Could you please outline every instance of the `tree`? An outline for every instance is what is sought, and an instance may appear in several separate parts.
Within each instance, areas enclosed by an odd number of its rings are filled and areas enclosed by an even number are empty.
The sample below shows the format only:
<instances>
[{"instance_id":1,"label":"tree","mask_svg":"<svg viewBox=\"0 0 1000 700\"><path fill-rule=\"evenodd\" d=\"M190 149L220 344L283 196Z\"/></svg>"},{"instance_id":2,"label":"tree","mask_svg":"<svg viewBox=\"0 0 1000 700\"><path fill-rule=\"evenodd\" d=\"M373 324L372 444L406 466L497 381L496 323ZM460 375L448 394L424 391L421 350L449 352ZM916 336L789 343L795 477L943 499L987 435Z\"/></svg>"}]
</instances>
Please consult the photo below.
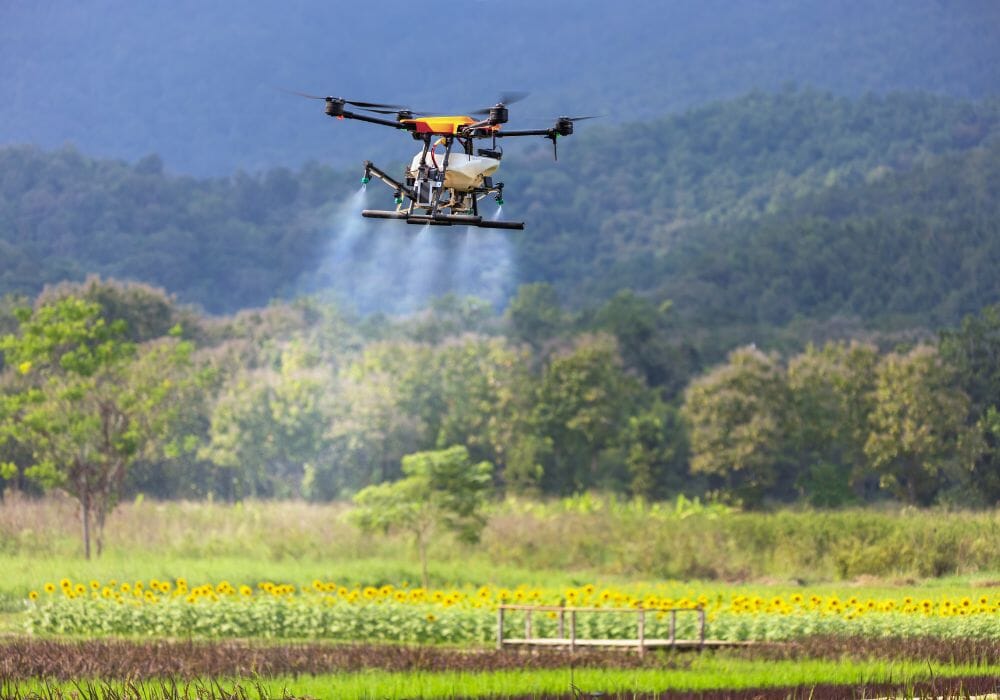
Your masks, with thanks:
<instances>
[{"instance_id":1,"label":"tree","mask_svg":"<svg viewBox=\"0 0 1000 700\"><path fill-rule=\"evenodd\" d=\"M590 325L596 330L603 330L615 336L624 364L638 371L649 386L661 388L664 397L669 399L677 395L683 388L695 368L696 354L694 348L689 345L672 341L669 335L672 303L668 301L657 304L628 290L621 290L595 312Z\"/></svg>"},{"instance_id":2,"label":"tree","mask_svg":"<svg viewBox=\"0 0 1000 700\"><path fill-rule=\"evenodd\" d=\"M448 530L463 542L477 543L486 521L483 511L491 486L492 465L486 461L472 464L465 446L453 446L443 450L420 452L405 456L402 461L403 480L369 486L358 493L353 500L357 508L351 513L352 520L365 532L401 530L412 534L419 554L423 587L428 587L427 546L436 529Z\"/></svg>"},{"instance_id":3,"label":"tree","mask_svg":"<svg viewBox=\"0 0 1000 700\"><path fill-rule=\"evenodd\" d=\"M325 368L311 366L300 343L286 343L278 369L263 368L238 372L222 389L212 410L209 442L201 451L201 456L232 472L234 480L244 495L270 497L310 496L331 498L338 495L335 480L327 472L331 469L329 429L332 419L331 395L333 379Z\"/></svg>"},{"instance_id":4,"label":"tree","mask_svg":"<svg viewBox=\"0 0 1000 700\"><path fill-rule=\"evenodd\" d=\"M967 483L984 504L992 504L1000 501L1000 408L1000 304L984 308L977 316L969 316L964 319L959 329L946 331L941 334L939 350L943 360L954 370L957 384L969 396L970 408L967 421L969 442Z\"/></svg>"},{"instance_id":5,"label":"tree","mask_svg":"<svg viewBox=\"0 0 1000 700\"><path fill-rule=\"evenodd\" d=\"M883 358L877 369L875 403L870 421L870 433L864 447L872 471L879 477L881 486L911 504L928 503L936 493L941 475L957 462L959 441L969 408L969 399L963 391L955 387L949 368L942 362L935 347L923 344L905 354L891 353Z\"/></svg>"},{"instance_id":6,"label":"tree","mask_svg":"<svg viewBox=\"0 0 1000 700\"><path fill-rule=\"evenodd\" d=\"M723 482L728 496L753 504L758 504L765 494L777 484L785 436L785 414L787 403L787 391L784 374L776 356L765 354L754 347L736 349L729 355L728 362L691 383L685 393L682 414L688 425L691 454L691 471L717 477Z\"/></svg>"},{"instance_id":7,"label":"tree","mask_svg":"<svg viewBox=\"0 0 1000 700\"><path fill-rule=\"evenodd\" d=\"M383 341L368 345L360 356L340 372L334 397L334 416L329 436L333 443L333 457L348 491L399 477L401 460L407 454L433 447L441 414L440 391L436 384L438 375L430 347L419 343Z\"/></svg>"},{"instance_id":8,"label":"tree","mask_svg":"<svg viewBox=\"0 0 1000 700\"><path fill-rule=\"evenodd\" d=\"M477 335L467 334L451 340L436 348L434 365L440 376L433 382L440 392L439 404L443 409L434 446L441 448L454 444L466 444L474 458L486 459L504 471L508 461L508 453L530 408L530 394L531 378L527 369L530 355L526 349L513 347L502 338L489 338Z\"/></svg>"},{"instance_id":9,"label":"tree","mask_svg":"<svg viewBox=\"0 0 1000 700\"><path fill-rule=\"evenodd\" d=\"M97 304L69 296L55 302L19 312L19 333L2 336L0 345L10 372L16 373L18 387L0 398L0 442L13 441L31 452L31 463L24 475L46 487L63 486L79 500L85 557L90 558L92 518L98 556L102 552L105 518L118 501L128 468L136 460L170 444L173 437L168 429L175 414L184 409L180 400L189 384L190 344L171 336L140 345L125 340L125 322L106 323Z\"/></svg>"},{"instance_id":10,"label":"tree","mask_svg":"<svg viewBox=\"0 0 1000 700\"><path fill-rule=\"evenodd\" d=\"M650 499L663 498L670 490L680 490L687 465L687 448L682 425L677 409L656 400L650 408L630 417L623 431L622 441L625 454L626 465L630 479L629 489L634 497Z\"/></svg>"},{"instance_id":11,"label":"tree","mask_svg":"<svg viewBox=\"0 0 1000 700\"><path fill-rule=\"evenodd\" d=\"M811 345L805 351L788 362L787 378L790 406L787 416L788 438L788 455L798 475L797 484L804 495L816 506L838 506L852 499L850 486L863 472L865 461L864 447L869 431L869 417L872 410L876 366L879 360L877 348L853 342L849 344L828 342L821 350Z\"/></svg>"},{"instance_id":12,"label":"tree","mask_svg":"<svg viewBox=\"0 0 1000 700\"><path fill-rule=\"evenodd\" d=\"M602 452L618 445L623 427L630 416L638 410L649 395L642 382L624 371L615 340L604 334L578 337L575 347L554 357L544 371L535 394L535 403L531 420L533 430L552 445L551 457L542 474L542 488L549 492L566 494L597 487L621 487L625 475L610 473L601 462ZM614 461L616 467L622 466L619 459Z\"/></svg>"},{"instance_id":13,"label":"tree","mask_svg":"<svg viewBox=\"0 0 1000 700\"><path fill-rule=\"evenodd\" d=\"M562 331L566 323L566 317L553 287L546 282L522 285L508 304L505 316L510 329L510 336L516 340L528 343L537 350L547 341Z\"/></svg>"}]
</instances>

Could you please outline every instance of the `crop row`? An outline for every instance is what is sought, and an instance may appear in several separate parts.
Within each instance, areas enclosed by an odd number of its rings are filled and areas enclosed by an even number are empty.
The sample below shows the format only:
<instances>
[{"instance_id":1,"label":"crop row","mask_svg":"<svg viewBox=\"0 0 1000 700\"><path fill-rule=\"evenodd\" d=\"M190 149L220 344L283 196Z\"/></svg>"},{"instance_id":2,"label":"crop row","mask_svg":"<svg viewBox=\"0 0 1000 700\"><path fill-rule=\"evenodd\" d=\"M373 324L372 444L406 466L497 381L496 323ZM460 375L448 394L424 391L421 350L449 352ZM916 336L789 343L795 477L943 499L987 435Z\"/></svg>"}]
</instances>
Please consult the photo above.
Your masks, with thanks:
<instances>
[{"instance_id":1,"label":"crop row","mask_svg":"<svg viewBox=\"0 0 1000 700\"><path fill-rule=\"evenodd\" d=\"M639 656L612 651L582 650L576 653L554 650L544 654L522 653L489 649L457 649L434 646L308 643L272 644L230 640L220 641L137 641L110 639L76 641L17 639L0 643L0 678L18 679L41 678L68 680L81 678L126 679L169 678L189 680L207 677L265 677L359 671L366 668L394 672L425 671L493 671L574 667L579 668L631 668L676 666L680 661L656 655Z\"/></svg>"},{"instance_id":2,"label":"crop row","mask_svg":"<svg viewBox=\"0 0 1000 700\"><path fill-rule=\"evenodd\" d=\"M630 638L636 635L636 614L609 611L613 608L645 609L646 638L670 636L671 608L699 608L707 614L707 638L730 641L794 639L819 635L882 637L996 638L1000 633L999 600L990 597L866 598L794 594L768 597L753 594L669 596L656 589L628 591L590 586L558 590L519 587L514 589L486 587L464 590L426 590L421 588L345 586L317 580L305 586L269 583L233 585L226 581L189 586L185 579L124 582L76 582L64 578L58 585L50 582L32 594L26 619L27 629L34 633L109 635L155 635L171 637L259 637L430 643L489 642L496 634L496 607L502 603L562 604L610 609L606 612L578 613L576 621L577 636L595 638ZM556 636L560 622L554 611L533 616L532 629L536 636ZM697 637L697 614L678 614L675 635L688 640ZM512 635L524 628L523 612L507 614L505 634Z\"/></svg>"},{"instance_id":3,"label":"crop row","mask_svg":"<svg viewBox=\"0 0 1000 700\"><path fill-rule=\"evenodd\" d=\"M651 653L644 656L613 650L579 649L575 652L553 649L540 653L485 649L461 649L438 646L379 644L337 644L313 642L279 643L241 640L193 641L96 639L78 641L26 639L0 641L0 678L69 680L81 678L124 679L171 678L189 680L206 677L289 676L352 672L370 668L390 672L434 671L492 671L565 668L687 668L693 656ZM797 661L805 659L877 659L893 661L913 660L984 667L1000 665L1000 642L996 640L913 638L872 639L859 637L812 637L791 643L763 644L726 651L726 656L752 660Z\"/></svg>"},{"instance_id":4,"label":"crop row","mask_svg":"<svg viewBox=\"0 0 1000 700\"><path fill-rule=\"evenodd\" d=\"M995 676L967 676L956 678L940 678L919 682L874 682L858 684L819 684L736 689L678 690L643 692L635 690L587 693L590 697L601 697L610 700L840 700L847 698L904 697L916 700L966 700L972 697L994 697L1000 686ZM259 680L243 683L207 679L190 682L178 682L172 679L141 683L130 681L78 681L68 685L47 681L27 683L0 677L0 696L8 700L295 700L315 697L295 695L286 688L275 690ZM578 700L583 694L572 686L565 692L504 693L505 700ZM487 695L444 693L433 697L474 699L480 697L496 698L495 692Z\"/></svg>"}]
</instances>

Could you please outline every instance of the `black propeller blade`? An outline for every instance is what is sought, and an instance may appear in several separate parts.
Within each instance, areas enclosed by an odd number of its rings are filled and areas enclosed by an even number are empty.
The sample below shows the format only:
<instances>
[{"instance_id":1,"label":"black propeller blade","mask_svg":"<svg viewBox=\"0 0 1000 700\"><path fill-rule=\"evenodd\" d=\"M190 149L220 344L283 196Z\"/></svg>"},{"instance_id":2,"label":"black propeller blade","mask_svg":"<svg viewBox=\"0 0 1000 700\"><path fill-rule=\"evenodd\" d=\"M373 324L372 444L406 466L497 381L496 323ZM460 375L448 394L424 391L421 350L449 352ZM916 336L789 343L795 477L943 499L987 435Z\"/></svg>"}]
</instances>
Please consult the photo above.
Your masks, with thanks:
<instances>
[{"instance_id":1,"label":"black propeller blade","mask_svg":"<svg viewBox=\"0 0 1000 700\"><path fill-rule=\"evenodd\" d=\"M505 107L520 101L528 97L530 93L522 91L510 91L499 94L497 103L493 106L468 112L470 115L483 116L489 115L493 109L499 106Z\"/></svg>"},{"instance_id":2,"label":"black propeller blade","mask_svg":"<svg viewBox=\"0 0 1000 700\"><path fill-rule=\"evenodd\" d=\"M392 114L397 111L406 109L405 106L399 105L350 100L344 98L329 96L322 96L281 88L277 88L281 91L309 99L322 100L328 101L333 100L337 101L371 111L387 110L378 113L388 114Z\"/></svg>"}]
</instances>

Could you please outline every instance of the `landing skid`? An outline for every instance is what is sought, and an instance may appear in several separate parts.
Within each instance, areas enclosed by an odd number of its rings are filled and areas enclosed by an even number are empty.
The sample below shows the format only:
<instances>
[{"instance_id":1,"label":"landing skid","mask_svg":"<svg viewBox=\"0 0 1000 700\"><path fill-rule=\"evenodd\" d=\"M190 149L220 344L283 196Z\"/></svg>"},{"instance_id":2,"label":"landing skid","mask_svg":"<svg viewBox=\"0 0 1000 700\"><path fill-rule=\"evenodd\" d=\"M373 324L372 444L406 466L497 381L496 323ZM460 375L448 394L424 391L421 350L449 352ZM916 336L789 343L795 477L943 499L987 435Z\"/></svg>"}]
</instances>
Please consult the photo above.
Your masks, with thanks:
<instances>
[{"instance_id":1,"label":"landing skid","mask_svg":"<svg viewBox=\"0 0 1000 700\"><path fill-rule=\"evenodd\" d=\"M456 214L437 214L433 215L409 214L405 211L363 210L361 213L363 217L370 218L402 220L409 224L448 226L455 225L499 229L509 229L524 230L524 222L484 220L481 216Z\"/></svg>"}]
</instances>

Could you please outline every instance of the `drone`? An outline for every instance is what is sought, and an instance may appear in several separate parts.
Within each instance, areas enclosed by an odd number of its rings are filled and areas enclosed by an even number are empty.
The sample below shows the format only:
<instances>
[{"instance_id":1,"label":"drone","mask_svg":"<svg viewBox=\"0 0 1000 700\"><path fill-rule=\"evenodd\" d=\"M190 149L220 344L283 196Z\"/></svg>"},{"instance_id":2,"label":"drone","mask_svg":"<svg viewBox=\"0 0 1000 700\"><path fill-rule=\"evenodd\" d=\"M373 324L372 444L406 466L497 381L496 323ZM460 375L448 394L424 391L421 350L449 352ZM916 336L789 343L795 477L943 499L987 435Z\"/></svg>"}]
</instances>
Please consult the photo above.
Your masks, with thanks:
<instances>
[{"instance_id":1,"label":"drone","mask_svg":"<svg viewBox=\"0 0 1000 700\"><path fill-rule=\"evenodd\" d=\"M362 184L367 185L375 176L392 190L396 207L392 210L364 210L360 213L366 218L400 220L410 224L444 226L458 225L498 229L524 229L524 222L484 219L479 210L479 201L492 194L500 207L504 204L504 184L493 179L504 153L497 143L499 138L537 136L552 140L554 157L558 160L557 139L573 134L575 122L594 117L558 117L550 129L502 130L509 118L508 105L527 97L526 93L503 93L492 107L473 111L468 115L439 116L415 111L403 106L295 93L304 97L325 101L325 114L336 119L352 119L409 132L414 140L422 142L422 148L405 168L402 179L395 179L370 161L365 161ZM490 146L477 148L477 142L487 141ZM394 119L372 115L394 115Z\"/></svg>"}]
</instances>

